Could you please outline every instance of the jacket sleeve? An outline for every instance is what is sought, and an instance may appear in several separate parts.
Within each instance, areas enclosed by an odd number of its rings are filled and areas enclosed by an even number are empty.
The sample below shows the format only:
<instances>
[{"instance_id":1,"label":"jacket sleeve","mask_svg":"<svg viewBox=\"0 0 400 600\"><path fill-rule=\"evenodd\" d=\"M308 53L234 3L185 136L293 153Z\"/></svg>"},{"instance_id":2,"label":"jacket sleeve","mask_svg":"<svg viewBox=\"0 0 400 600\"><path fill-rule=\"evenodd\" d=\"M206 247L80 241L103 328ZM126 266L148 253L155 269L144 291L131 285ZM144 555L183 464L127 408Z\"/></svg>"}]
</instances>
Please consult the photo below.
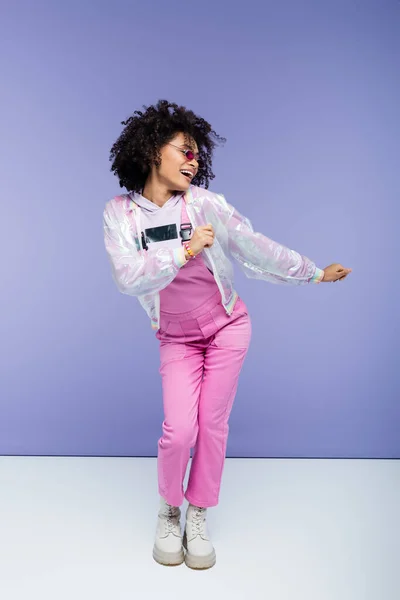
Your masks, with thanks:
<instances>
[{"instance_id":1,"label":"jacket sleeve","mask_svg":"<svg viewBox=\"0 0 400 600\"><path fill-rule=\"evenodd\" d=\"M324 276L324 271L308 258L289 248L267 237L260 233L254 232L251 222L225 200L223 196L219 195L219 204L225 216L225 225L227 230L229 249L230 253L240 266L247 277L260 279L278 284L301 285L312 283L320 283Z\"/></svg>"},{"instance_id":2,"label":"jacket sleeve","mask_svg":"<svg viewBox=\"0 0 400 600\"><path fill-rule=\"evenodd\" d=\"M103 225L105 246L111 265L113 278L120 292L132 296L140 296L158 292L167 286L175 277L181 267L186 263L184 247L174 249L164 248L145 250L138 250L136 243L133 238L129 223L122 213L120 215L114 199L107 203L103 213Z\"/></svg>"}]
</instances>

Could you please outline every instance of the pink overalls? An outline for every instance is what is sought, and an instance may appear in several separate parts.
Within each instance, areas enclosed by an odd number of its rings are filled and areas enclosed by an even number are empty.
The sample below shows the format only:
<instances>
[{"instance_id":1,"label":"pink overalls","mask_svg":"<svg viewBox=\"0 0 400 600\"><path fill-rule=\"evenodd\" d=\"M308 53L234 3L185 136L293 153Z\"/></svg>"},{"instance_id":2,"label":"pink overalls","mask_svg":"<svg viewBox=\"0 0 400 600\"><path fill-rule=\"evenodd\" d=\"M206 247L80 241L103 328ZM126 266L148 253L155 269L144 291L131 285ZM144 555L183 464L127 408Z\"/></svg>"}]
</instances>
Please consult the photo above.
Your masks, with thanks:
<instances>
[{"instance_id":1,"label":"pink overalls","mask_svg":"<svg viewBox=\"0 0 400 600\"><path fill-rule=\"evenodd\" d=\"M203 507L217 506L218 502L229 428L228 421L237 389L239 375L250 343L251 325L245 304L239 297L232 313L229 317L221 303L221 296L213 276L208 269L200 253L181 268L177 276L160 294L160 328L156 334L160 342L160 355L164 411L163 434L158 443L158 482L160 495L172 506L181 506L185 497L193 505ZM184 494L183 483L192 447L194 451L187 490ZM185 201L182 201L182 222L188 222Z\"/></svg>"}]
</instances>

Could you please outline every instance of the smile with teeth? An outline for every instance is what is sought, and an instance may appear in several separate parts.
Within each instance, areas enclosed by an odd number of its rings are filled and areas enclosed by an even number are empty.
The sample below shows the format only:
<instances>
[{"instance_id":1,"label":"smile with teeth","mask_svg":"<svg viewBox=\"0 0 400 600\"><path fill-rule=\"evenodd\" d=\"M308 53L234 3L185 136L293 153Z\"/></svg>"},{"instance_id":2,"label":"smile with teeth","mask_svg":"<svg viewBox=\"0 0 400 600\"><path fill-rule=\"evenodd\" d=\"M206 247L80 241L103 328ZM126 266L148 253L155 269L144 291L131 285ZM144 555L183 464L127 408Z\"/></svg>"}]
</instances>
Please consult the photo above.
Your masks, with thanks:
<instances>
[{"instance_id":1,"label":"smile with teeth","mask_svg":"<svg viewBox=\"0 0 400 600\"><path fill-rule=\"evenodd\" d=\"M190 178L191 179L192 179L194 175L193 174L191 171L187 170L181 170L180 172L184 175Z\"/></svg>"}]
</instances>

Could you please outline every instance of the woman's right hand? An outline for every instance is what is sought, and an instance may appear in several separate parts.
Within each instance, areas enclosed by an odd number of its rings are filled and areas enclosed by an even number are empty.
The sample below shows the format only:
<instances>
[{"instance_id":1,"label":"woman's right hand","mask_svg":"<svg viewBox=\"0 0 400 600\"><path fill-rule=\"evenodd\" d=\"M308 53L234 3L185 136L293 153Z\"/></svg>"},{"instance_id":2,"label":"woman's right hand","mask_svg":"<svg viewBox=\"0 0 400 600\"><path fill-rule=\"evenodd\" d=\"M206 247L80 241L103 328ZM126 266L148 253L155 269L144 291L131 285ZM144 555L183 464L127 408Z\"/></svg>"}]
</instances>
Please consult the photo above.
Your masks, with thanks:
<instances>
[{"instance_id":1,"label":"woman's right hand","mask_svg":"<svg viewBox=\"0 0 400 600\"><path fill-rule=\"evenodd\" d=\"M214 242L214 232L213 228L211 224L207 224L206 226L200 226L196 228L192 237L189 242L191 249L195 255L199 254L204 248L208 248L212 246Z\"/></svg>"}]
</instances>

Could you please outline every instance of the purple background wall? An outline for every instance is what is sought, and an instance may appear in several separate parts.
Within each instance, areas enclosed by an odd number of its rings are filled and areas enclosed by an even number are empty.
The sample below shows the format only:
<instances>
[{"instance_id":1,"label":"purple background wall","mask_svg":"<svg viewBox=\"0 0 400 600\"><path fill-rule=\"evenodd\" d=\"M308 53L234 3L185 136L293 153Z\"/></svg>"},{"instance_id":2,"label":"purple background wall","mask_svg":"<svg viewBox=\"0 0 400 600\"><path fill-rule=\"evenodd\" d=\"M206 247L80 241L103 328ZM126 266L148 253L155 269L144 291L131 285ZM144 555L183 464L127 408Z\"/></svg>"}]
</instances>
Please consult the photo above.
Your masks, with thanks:
<instances>
[{"instance_id":1,"label":"purple background wall","mask_svg":"<svg viewBox=\"0 0 400 600\"><path fill-rule=\"evenodd\" d=\"M147 318L136 299L121 295L113 282L103 243L102 212L106 201L121 190L109 169L108 152L122 127L119 123L134 111L163 97L187 106L211 121L217 132L228 137L226 146L217 151L214 165L217 176L209 188L222 193L266 235L310 257L322 268L336 261L354 269L345 283L290 288L247 279L238 271L236 286L248 305L253 321L253 337L230 422L229 456L290 457L400 457L398 238L399 162L399 30L400 4L396 1L250 1L240 6L230 2L147 2L71 0L67 2L3 2L1 14L1 259L0 454L38 455L155 455L163 417L157 343Z\"/></svg>"}]
</instances>

